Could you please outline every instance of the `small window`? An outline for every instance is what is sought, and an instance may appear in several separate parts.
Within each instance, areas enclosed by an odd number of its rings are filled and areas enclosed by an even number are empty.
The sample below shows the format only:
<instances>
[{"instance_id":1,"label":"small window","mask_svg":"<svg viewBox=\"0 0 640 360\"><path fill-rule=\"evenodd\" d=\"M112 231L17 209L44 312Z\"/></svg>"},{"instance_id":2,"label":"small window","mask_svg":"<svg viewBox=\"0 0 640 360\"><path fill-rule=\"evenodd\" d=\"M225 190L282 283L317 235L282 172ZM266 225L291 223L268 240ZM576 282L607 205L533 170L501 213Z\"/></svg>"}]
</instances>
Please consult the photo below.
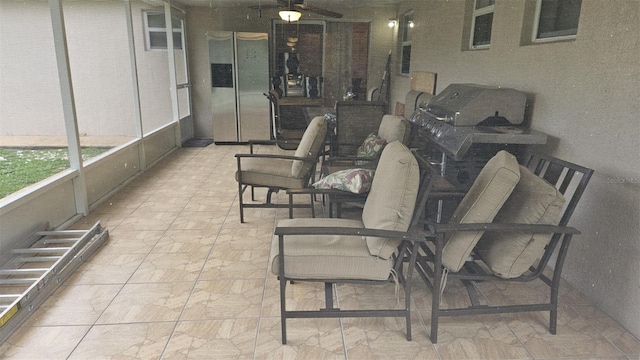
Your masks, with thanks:
<instances>
[{"instance_id":1,"label":"small window","mask_svg":"<svg viewBox=\"0 0 640 360\"><path fill-rule=\"evenodd\" d=\"M577 34L579 20L582 0L538 0L536 10L535 28L533 32L534 36L533 41L543 41L569 39L574 38Z\"/></svg>"},{"instance_id":2,"label":"small window","mask_svg":"<svg viewBox=\"0 0 640 360\"><path fill-rule=\"evenodd\" d=\"M400 70L401 74L410 74L411 47L411 43L413 30L415 26L413 19L413 12L407 12L403 17L402 27L401 29L402 33L402 37L401 68Z\"/></svg>"},{"instance_id":3,"label":"small window","mask_svg":"<svg viewBox=\"0 0 640 360\"><path fill-rule=\"evenodd\" d=\"M488 48L491 41L492 26L495 3L495 0L475 0L473 14L471 32L471 48L474 49Z\"/></svg>"},{"instance_id":4,"label":"small window","mask_svg":"<svg viewBox=\"0 0 640 360\"><path fill-rule=\"evenodd\" d=\"M146 50L167 50L167 43L165 19L164 13L160 12L144 12L145 27L146 45ZM182 49L182 21L176 17L172 17L172 24L174 49Z\"/></svg>"}]
</instances>

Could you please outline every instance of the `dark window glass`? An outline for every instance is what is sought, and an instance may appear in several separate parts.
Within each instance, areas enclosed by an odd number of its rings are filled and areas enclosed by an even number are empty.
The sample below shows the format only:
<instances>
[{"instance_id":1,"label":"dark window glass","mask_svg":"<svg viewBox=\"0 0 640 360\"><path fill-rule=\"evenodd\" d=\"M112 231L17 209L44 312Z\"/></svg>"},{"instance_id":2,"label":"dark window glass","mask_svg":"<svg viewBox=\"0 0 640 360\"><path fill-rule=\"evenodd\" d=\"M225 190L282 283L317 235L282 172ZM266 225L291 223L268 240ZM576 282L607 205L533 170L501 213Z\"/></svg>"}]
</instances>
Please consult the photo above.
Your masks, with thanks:
<instances>
[{"instance_id":1,"label":"dark window glass","mask_svg":"<svg viewBox=\"0 0 640 360\"><path fill-rule=\"evenodd\" d=\"M406 74L408 74L410 69L411 49L411 45L404 45L403 47L401 63L401 73Z\"/></svg>"},{"instance_id":2,"label":"dark window glass","mask_svg":"<svg viewBox=\"0 0 640 360\"><path fill-rule=\"evenodd\" d=\"M485 45L489 45L491 40L491 31L492 27L493 13L490 13L482 15L476 17L475 25L474 29L473 46Z\"/></svg>"},{"instance_id":3,"label":"dark window glass","mask_svg":"<svg viewBox=\"0 0 640 360\"><path fill-rule=\"evenodd\" d=\"M577 31L581 7L581 0L542 0L539 17L537 38L541 39L562 36L576 35Z\"/></svg>"}]
</instances>

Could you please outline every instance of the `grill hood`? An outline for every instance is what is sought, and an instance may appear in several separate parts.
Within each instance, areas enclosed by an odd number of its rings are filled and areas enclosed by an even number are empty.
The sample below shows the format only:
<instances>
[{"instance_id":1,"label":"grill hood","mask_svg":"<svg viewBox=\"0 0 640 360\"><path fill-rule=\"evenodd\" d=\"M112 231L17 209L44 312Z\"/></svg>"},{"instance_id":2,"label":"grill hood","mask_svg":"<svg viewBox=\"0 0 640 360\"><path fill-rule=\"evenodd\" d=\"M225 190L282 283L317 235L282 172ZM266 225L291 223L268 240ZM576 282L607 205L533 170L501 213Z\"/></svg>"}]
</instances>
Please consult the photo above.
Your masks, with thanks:
<instances>
[{"instance_id":1,"label":"grill hood","mask_svg":"<svg viewBox=\"0 0 640 360\"><path fill-rule=\"evenodd\" d=\"M455 126L475 126L490 118L504 118L512 125L518 125L523 122L526 103L526 95L513 89L471 84L451 84L440 93L429 101L426 111L437 119L451 124Z\"/></svg>"}]
</instances>

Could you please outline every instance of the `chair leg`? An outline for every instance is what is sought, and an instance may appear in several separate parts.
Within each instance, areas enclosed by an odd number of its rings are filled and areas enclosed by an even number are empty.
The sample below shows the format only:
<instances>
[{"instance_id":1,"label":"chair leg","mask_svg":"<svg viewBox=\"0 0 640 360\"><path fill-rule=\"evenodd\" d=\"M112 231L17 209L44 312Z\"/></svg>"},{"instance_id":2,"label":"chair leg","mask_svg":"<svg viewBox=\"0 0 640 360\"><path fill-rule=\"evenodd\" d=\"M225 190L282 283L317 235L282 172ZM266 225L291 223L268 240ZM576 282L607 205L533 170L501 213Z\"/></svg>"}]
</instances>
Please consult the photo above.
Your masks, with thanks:
<instances>
[{"instance_id":1,"label":"chair leg","mask_svg":"<svg viewBox=\"0 0 640 360\"><path fill-rule=\"evenodd\" d=\"M271 204L271 197L274 192L277 192L277 190L275 191L271 188L269 188L267 193L266 200L266 204Z\"/></svg>"},{"instance_id":2,"label":"chair leg","mask_svg":"<svg viewBox=\"0 0 640 360\"><path fill-rule=\"evenodd\" d=\"M313 218L317 217L315 215L314 198L315 196L313 193L310 197L310 204L311 208L312 218Z\"/></svg>"},{"instance_id":3,"label":"chair leg","mask_svg":"<svg viewBox=\"0 0 640 360\"><path fill-rule=\"evenodd\" d=\"M286 344L287 340L286 335L286 318L287 314L286 309L286 284L287 280L285 276L285 271L284 256L284 239L283 235L279 235L278 242L278 254L281 255L279 260L278 275L280 290L280 309L281 317L282 345Z\"/></svg>"},{"instance_id":4,"label":"chair leg","mask_svg":"<svg viewBox=\"0 0 640 360\"><path fill-rule=\"evenodd\" d=\"M286 307L285 303L286 299L286 279L282 275L279 280L280 280L280 298L281 310L280 308L281 316L281 329L282 343L283 345L287 343L286 330Z\"/></svg>"},{"instance_id":5,"label":"chair leg","mask_svg":"<svg viewBox=\"0 0 640 360\"><path fill-rule=\"evenodd\" d=\"M336 310L336 308L334 308L333 299L333 283L327 283L329 282L325 283L325 301L326 309L324 310Z\"/></svg>"},{"instance_id":6,"label":"chair leg","mask_svg":"<svg viewBox=\"0 0 640 360\"><path fill-rule=\"evenodd\" d=\"M433 344L437 343L437 338L439 315L440 301L441 303L440 295L440 291L442 280L442 275L443 271L442 266L442 249L444 245L444 235L442 234L437 236L436 240L433 274L434 274L432 293L431 340Z\"/></svg>"},{"instance_id":7,"label":"chair leg","mask_svg":"<svg viewBox=\"0 0 640 360\"><path fill-rule=\"evenodd\" d=\"M238 191L238 195L239 199L238 200L239 204L240 222L243 223L244 223L243 203L243 186L239 181L238 185L239 189Z\"/></svg>"}]
</instances>

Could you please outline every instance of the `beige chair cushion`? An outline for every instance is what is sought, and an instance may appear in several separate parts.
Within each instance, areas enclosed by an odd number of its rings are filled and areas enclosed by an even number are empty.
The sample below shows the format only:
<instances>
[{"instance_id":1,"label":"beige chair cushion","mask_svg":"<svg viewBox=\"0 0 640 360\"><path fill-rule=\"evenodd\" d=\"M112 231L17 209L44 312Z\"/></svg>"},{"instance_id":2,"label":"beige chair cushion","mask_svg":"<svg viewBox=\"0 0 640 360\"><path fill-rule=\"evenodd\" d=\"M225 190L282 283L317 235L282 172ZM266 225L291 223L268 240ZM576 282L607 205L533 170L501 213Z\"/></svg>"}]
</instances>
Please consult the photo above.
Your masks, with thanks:
<instances>
[{"instance_id":1,"label":"beige chair cushion","mask_svg":"<svg viewBox=\"0 0 640 360\"><path fill-rule=\"evenodd\" d=\"M409 127L409 123L401 116L392 115L386 114L388 115L384 115L381 121L377 136L389 143L395 141L399 141L404 143L408 132Z\"/></svg>"},{"instance_id":2,"label":"beige chair cushion","mask_svg":"<svg viewBox=\"0 0 640 360\"><path fill-rule=\"evenodd\" d=\"M409 149L398 141L394 141L385 147L380 158L369 194L365 203L362 215L362 220L366 228L402 231L408 230L413 214L417 194L419 190L420 174L417 161ZM371 254L386 260L390 258L399 245L400 241L395 239L367 238L367 245Z\"/></svg>"},{"instance_id":3,"label":"beige chair cushion","mask_svg":"<svg viewBox=\"0 0 640 360\"><path fill-rule=\"evenodd\" d=\"M545 180L532 173L527 168L520 166L520 180L513 192L494 219L493 223L511 223L556 225L565 202L564 196L552 185ZM551 238L552 234L534 234L522 232L514 233L504 233L486 232L479 241L476 250L493 272L498 276L505 278L513 278L521 275L540 258L546 245Z\"/></svg>"},{"instance_id":4,"label":"beige chair cushion","mask_svg":"<svg viewBox=\"0 0 640 360\"><path fill-rule=\"evenodd\" d=\"M243 184L262 186L266 187L291 188L302 188L307 186L306 178L295 178L291 176L291 167L294 161L282 159L246 158L242 159L242 180ZM238 181L238 175L236 172L236 181Z\"/></svg>"},{"instance_id":5,"label":"beige chair cushion","mask_svg":"<svg viewBox=\"0 0 640 360\"><path fill-rule=\"evenodd\" d=\"M327 125L323 116L318 116L313 119L308 126L295 152L295 157L300 157L319 156L321 149L325 142L325 138L327 129ZM313 167L313 163L299 160L294 160L291 169L290 167L291 175L295 178L301 178L305 177Z\"/></svg>"},{"instance_id":6,"label":"beige chair cushion","mask_svg":"<svg viewBox=\"0 0 640 360\"><path fill-rule=\"evenodd\" d=\"M490 223L513 191L520 178L519 166L515 157L505 151L500 151L491 159L486 164L461 202L456 209L450 221L451 224L464 223ZM480 231L450 232L445 239L442 258L443 265L449 270L455 272L459 271L484 232Z\"/></svg>"},{"instance_id":7,"label":"beige chair cushion","mask_svg":"<svg viewBox=\"0 0 640 360\"><path fill-rule=\"evenodd\" d=\"M359 236L352 237L321 235L314 236L284 236L285 270L286 277L297 279L339 279L362 280L388 280L392 266L392 260L383 260L370 255L366 242ZM350 227L363 228L363 223L358 220L327 218L298 218L279 221L278 227L300 227L304 226L321 227ZM280 258L278 244L278 236L273 237L271 253L271 270L273 274L278 275Z\"/></svg>"}]
</instances>

